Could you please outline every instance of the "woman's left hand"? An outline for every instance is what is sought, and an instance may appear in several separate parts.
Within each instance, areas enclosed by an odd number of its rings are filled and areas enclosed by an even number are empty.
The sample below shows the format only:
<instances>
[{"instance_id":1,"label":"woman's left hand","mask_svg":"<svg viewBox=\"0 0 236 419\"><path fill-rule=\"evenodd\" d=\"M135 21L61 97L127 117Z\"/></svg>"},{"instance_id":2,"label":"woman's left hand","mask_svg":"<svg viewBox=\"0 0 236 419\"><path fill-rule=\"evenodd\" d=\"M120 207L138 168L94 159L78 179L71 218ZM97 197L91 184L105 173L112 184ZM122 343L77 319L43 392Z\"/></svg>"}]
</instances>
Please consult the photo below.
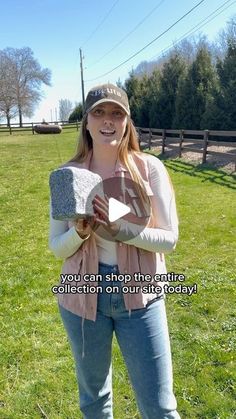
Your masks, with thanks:
<instances>
[{"instance_id":1,"label":"woman's left hand","mask_svg":"<svg viewBox=\"0 0 236 419\"><path fill-rule=\"evenodd\" d=\"M97 195L96 195L93 200L93 204L96 217L96 222L104 226L105 229L113 236L115 236L119 231L120 226L119 223L115 222L110 222L109 219L109 201L106 195L105 196L105 200L99 196Z\"/></svg>"}]
</instances>

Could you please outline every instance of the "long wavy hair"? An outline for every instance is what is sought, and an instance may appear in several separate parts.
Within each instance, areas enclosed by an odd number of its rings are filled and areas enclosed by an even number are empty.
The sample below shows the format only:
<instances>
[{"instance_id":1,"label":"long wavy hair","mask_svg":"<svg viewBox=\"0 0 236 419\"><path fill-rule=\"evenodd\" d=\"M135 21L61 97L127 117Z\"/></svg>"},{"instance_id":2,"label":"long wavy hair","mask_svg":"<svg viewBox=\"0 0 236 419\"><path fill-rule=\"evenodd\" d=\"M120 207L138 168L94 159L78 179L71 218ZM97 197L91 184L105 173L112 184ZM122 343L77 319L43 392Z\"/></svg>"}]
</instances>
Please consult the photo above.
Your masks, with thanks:
<instances>
[{"instance_id":1,"label":"long wavy hair","mask_svg":"<svg viewBox=\"0 0 236 419\"><path fill-rule=\"evenodd\" d=\"M141 199L146 208L146 205L150 206L150 200L145 191L144 184L141 176L134 162L133 157L134 152L141 154L138 138L137 132L132 121L128 115L126 129L122 140L119 145L118 150L118 159L125 165L129 172L133 181L134 181L137 186L137 191L138 195ZM87 157L90 150L93 149L93 142L90 134L86 127L87 123L87 114L85 114L82 119L81 125L81 129L78 143L76 153L69 162L81 162L85 161Z\"/></svg>"}]
</instances>

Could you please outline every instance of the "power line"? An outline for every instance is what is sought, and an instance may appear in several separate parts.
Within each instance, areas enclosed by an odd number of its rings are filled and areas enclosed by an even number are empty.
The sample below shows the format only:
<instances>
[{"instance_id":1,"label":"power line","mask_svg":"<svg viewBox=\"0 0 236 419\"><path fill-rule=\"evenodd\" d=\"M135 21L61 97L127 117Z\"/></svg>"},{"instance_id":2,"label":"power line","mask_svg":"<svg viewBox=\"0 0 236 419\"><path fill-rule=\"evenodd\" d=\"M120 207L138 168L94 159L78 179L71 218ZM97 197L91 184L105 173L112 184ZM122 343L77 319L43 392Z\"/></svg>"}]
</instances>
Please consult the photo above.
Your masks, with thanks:
<instances>
[{"instance_id":1,"label":"power line","mask_svg":"<svg viewBox=\"0 0 236 419\"><path fill-rule=\"evenodd\" d=\"M218 13L210 19L207 18L209 18L213 15L219 10L232 0L228 0L225 2L205 18L187 32L183 35L176 41L171 45L167 47L163 50L157 55L156 54L148 60L151 61L155 58L158 58L173 47L173 46L178 45L179 42L184 39L191 35L192 35L207 24L213 20L231 6L236 3L236 1L234 1Z\"/></svg>"},{"instance_id":2,"label":"power line","mask_svg":"<svg viewBox=\"0 0 236 419\"><path fill-rule=\"evenodd\" d=\"M92 32L91 34L83 44L81 47L85 47L83 46L88 43L88 42L94 35L103 24L111 13L114 8L119 1L120 0L116 0L111 7L102 20Z\"/></svg>"},{"instance_id":3,"label":"power line","mask_svg":"<svg viewBox=\"0 0 236 419\"><path fill-rule=\"evenodd\" d=\"M182 40L193 34L203 27L208 23L215 19L215 18L226 10L234 4L236 3L236 1L234 1L214 16L210 19L208 21L207 19L210 17L232 0L228 0L225 2L205 18L183 35L176 41L174 42L169 46L163 49L159 54L156 54L148 60L151 62L154 58L158 58L160 57L166 52L172 49L174 45L175 47ZM127 71L124 75L120 76L121 79L127 76ZM207 22L203 24L202 23L206 21L207 20Z\"/></svg>"},{"instance_id":4,"label":"power line","mask_svg":"<svg viewBox=\"0 0 236 419\"><path fill-rule=\"evenodd\" d=\"M88 67L89 69L98 63L104 58L108 55L124 42L127 38L141 26L156 10L156 9L160 7L161 5L165 0L161 0L143 19L127 34L116 44L108 51L101 57Z\"/></svg>"},{"instance_id":5,"label":"power line","mask_svg":"<svg viewBox=\"0 0 236 419\"><path fill-rule=\"evenodd\" d=\"M186 13L175 22L169 27L159 35L147 44L142 48L127 59L117 66L115 67L111 70L95 78L89 80L85 80L85 82L88 82L96 80L109 74L117 69L132 59L144 50L161 37L171 29L188 15L194 10L201 4L206 0L202 0L193 7Z\"/></svg>"}]
</instances>

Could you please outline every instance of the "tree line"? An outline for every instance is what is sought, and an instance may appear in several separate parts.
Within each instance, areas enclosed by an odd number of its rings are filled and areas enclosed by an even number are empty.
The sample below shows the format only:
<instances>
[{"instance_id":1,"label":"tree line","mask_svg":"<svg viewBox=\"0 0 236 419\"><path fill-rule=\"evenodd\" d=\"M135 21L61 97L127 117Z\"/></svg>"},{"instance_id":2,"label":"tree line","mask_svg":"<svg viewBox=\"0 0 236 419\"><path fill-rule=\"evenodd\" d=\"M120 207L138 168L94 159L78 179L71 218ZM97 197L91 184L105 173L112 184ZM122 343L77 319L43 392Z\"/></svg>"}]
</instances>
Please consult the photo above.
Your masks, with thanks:
<instances>
[{"instance_id":1,"label":"tree line","mask_svg":"<svg viewBox=\"0 0 236 419\"><path fill-rule=\"evenodd\" d=\"M42 68L39 63L34 57L33 51L27 47L18 49L16 48L7 48L3 50L0 50L0 118L6 118L9 127L11 119L18 116L19 120L19 125L22 126L22 120L23 116L31 117L42 96L41 89L41 85L44 84L50 86L51 80L51 71L47 68Z\"/></svg>"},{"instance_id":2,"label":"tree line","mask_svg":"<svg viewBox=\"0 0 236 419\"><path fill-rule=\"evenodd\" d=\"M130 74L123 84L118 80L117 85L126 91L129 99L132 118L136 126L155 128L200 130L198 129L236 130L236 15L228 23L227 27L218 34L218 39L210 44L205 36L194 37L185 39L174 47L165 55L155 61L150 62L146 61L142 62ZM70 121L81 120L83 113L83 108L80 102L69 116Z\"/></svg>"},{"instance_id":3,"label":"tree line","mask_svg":"<svg viewBox=\"0 0 236 419\"><path fill-rule=\"evenodd\" d=\"M195 129L236 130L236 17L231 19L226 30L221 32L218 43L210 45L205 37L200 37L198 41L185 40L179 46L172 49L168 54L156 63L140 63L136 70L132 71L123 86L119 81L119 86L125 89L129 98L132 118L136 126L171 129Z\"/></svg>"}]
</instances>

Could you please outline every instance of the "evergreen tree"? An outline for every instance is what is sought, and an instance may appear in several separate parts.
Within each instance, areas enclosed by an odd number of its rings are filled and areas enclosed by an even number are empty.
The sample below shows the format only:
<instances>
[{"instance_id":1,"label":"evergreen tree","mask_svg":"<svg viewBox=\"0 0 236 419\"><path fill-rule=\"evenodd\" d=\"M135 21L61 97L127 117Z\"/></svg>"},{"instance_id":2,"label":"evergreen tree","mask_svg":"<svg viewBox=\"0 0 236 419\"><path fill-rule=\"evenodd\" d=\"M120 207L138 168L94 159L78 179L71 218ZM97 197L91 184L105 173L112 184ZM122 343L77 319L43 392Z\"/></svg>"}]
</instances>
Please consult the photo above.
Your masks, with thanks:
<instances>
[{"instance_id":1,"label":"evergreen tree","mask_svg":"<svg viewBox=\"0 0 236 419\"><path fill-rule=\"evenodd\" d=\"M180 77L185 74L185 64L183 60L179 55L176 54L170 58L169 61L164 64L160 78L157 99L154 106L152 108L152 121L154 120L158 121L158 125L163 128L169 129L173 127L173 121L175 117L175 103L177 90Z\"/></svg>"},{"instance_id":2,"label":"evergreen tree","mask_svg":"<svg viewBox=\"0 0 236 419\"><path fill-rule=\"evenodd\" d=\"M181 77L176 100L176 114L172 125L176 128L180 128L196 130L202 128L202 119L205 112L207 103L211 101L212 94L217 85L217 80L216 73L211 61L210 53L206 47L201 47L198 52L196 58L189 68L186 77Z\"/></svg>"},{"instance_id":3,"label":"evergreen tree","mask_svg":"<svg viewBox=\"0 0 236 419\"><path fill-rule=\"evenodd\" d=\"M141 89L140 80L134 74L134 72L131 72L128 79L126 79L124 87L125 90L129 99L129 102L131 113L132 118L135 124L135 125L139 126L139 111L141 100Z\"/></svg>"},{"instance_id":4,"label":"evergreen tree","mask_svg":"<svg viewBox=\"0 0 236 419\"><path fill-rule=\"evenodd\" d=\"M81 121L80 120L82 119L83 113L83 107L82 103L79 103L70 115L69 118L69 122Z\"/></svg>"},{"instance_id":5,"label":"evergreen tree","mask_svg":"<svg viewBox=\"0 0 236 419\"><path fill-rule=\"evenodd\" d=\"M150 101L152 93L150 90L149 82L149 78L145 73L141 79L140 78L139 85L139 106L137 114L138 125L141 127L149 127L149 113Z\"/></svg>"},{"instance_id":6,"label":"evergreen tree","mask_svg":"<svg viewBox=\"0 0 236 419\"><path fill-rule=\"evenodd\" d=\"M204 123L209 129L222 130L236 130L236 36L229 35L227 40L228 48L224 59L218 61L217 68L219 77L220 87L214 91L212 99L208 101L207 107L203 119ZM235 26L236 28L236 21Z\"/></svg>"},{"instance_id":7,"label":"evergreen tree","mask_svg":"<svg viewBox=\"0 0 236 419\"><path fill-rule=\"evenodd\" d=\"M145 99L146 105L149 110L149 127L156 128L161 128L158 110L158 102L160 83L160 71L157 69L152 72L152 73L148 81L148 90L149 94L148 95Z\"/></svg>"}]
</instances>

